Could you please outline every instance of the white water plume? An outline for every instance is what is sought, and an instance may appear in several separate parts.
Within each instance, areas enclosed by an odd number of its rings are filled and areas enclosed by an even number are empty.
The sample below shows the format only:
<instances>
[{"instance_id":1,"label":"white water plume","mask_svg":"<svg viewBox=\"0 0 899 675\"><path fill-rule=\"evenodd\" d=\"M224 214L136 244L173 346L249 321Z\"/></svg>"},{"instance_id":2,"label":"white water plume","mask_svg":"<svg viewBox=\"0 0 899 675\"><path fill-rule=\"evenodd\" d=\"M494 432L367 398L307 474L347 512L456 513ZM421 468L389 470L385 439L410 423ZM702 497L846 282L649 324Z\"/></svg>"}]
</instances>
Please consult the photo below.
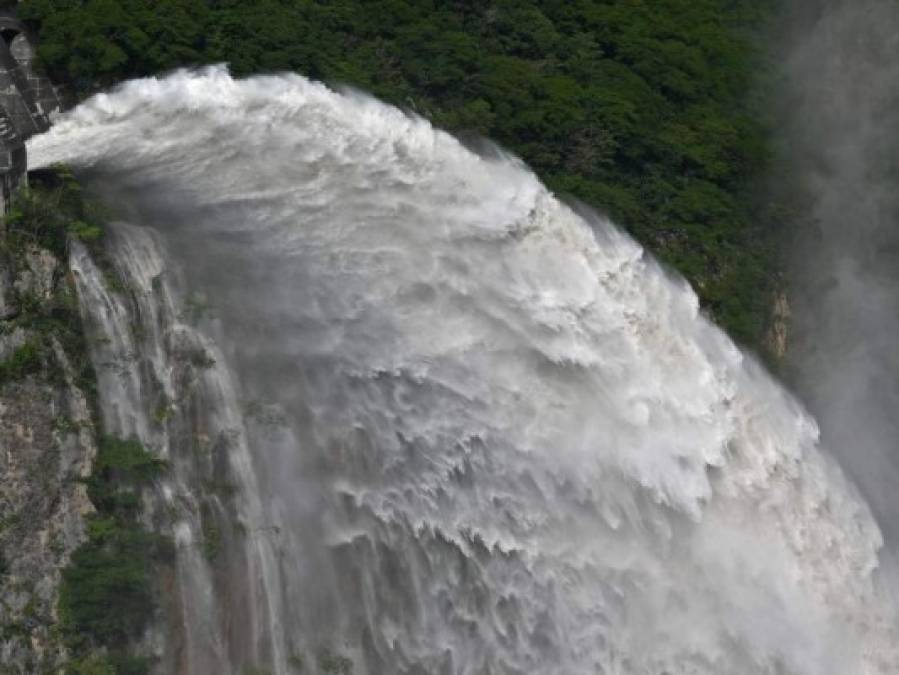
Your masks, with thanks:
<instances>
[{"instance_id":1,"label":"white water plume","mask_svg":"<svg viewBox=\"0 0 899 675\"><path fill-rule=\"evenodd\" d=\"M880 536L867 508L817 443L817 426L794 399L702 316L692 290L660 269L637 244L598 217L578 214L551 195L525 167L509 157L479 157L426 122L356 93L336 93L293 74L234 81L222 67L133 82L84 103L29 145L34 165L67 162L126 219L142 227L116 225L110 254L125 278L147 260L125 252L148 240L160 265L131 296L174 305L164 321L135 299L131 313L164 333L133 338L140 363L163 363L161 382L178 370L168 353L185 331L217 356L199 401L168 393L174 415L133 428L158 449L186 454L174 464L175 504L187 540L203 529L204 508L188 505L207 489L187 446L164 441L177 430L203 434L209 414L237 438L218 447L234 494L216 496L226 536L225 554L209 561L179 554L179 574L210 609L181 608L181 661L167 657L182 672L239 672L248 665L282 673L342 667L336 654L349 656L361 675L432 674L698 675L703 674L873 675L899 672L893 609L878 593ZM147 403L111 393L111 380L100 392L107 420ZM117 333L110 320L93 311L101 332ZM183 317L200 306L197 333Z\"/></svg>"}]
</instances>

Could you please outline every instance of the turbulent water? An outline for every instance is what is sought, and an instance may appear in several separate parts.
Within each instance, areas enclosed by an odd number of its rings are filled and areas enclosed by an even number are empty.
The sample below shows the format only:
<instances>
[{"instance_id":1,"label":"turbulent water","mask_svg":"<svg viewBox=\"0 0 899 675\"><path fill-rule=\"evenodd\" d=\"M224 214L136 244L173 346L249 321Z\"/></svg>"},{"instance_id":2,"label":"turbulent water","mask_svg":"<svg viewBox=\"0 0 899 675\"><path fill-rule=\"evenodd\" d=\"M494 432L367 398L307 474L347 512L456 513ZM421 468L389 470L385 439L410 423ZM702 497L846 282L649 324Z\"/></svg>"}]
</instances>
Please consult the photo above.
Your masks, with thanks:
<instances>
[{"instance_id":1,"label":"turbulent water","mask_svg":"<svg viewBox=\"0 0 899 675\"><path fill-rule=\"evenodd\" d=\"M838 675L899 673L893 609L879 591L879 531L867 508L818 443L817 425L794 399L699 313L695 295L607 222L560 203L519 161L500 155L478 156L424 121L355 93L336 93L295 75L234 81L222 68L134 82L89 100L29 145L33 166L66 161L120 213L108 244L115 271L102 270L79 248L71 260L93 338L105 425L115 433L138 436L173 465L146 509L149 523L176 536L177 566L148 644L161 655L160 672L238 674L250 667L279 673L338 671L351 659L354 674Z\"/></svg>"}]
</instances>

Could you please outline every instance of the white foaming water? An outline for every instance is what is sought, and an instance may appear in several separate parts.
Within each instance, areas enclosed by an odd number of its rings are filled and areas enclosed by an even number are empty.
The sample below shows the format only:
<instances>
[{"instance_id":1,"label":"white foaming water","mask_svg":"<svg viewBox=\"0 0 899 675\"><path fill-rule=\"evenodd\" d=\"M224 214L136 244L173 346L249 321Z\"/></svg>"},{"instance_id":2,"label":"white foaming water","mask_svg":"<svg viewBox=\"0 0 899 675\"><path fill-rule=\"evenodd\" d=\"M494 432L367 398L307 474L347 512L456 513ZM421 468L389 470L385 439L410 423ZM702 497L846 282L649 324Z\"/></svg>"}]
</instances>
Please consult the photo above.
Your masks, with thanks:
<instances>
[{"instance_id":1,"label":"white foaming water","mask_svg":"<svg viewBox=\"0 0 899 675\"><path fill-rule=\"evenodd\" d=\"M301 658L313 673L323 649L353 658L355 674L753 674L833 675L899 673L893 609L878 591L879 532L866 507L818 445L816 424L789 395L700 314L693 291L661 270L635 243L598 217L578 214L552 196L524 166L508 157L480 158L428 123L355 93L339 94L292 74L235 81L221 68L134 82L89 100L29 144L33 165L67 162L138 226L116 226L110 254L127 281L132 328L101 310L102 277L77 250L74 261L88 316L103 336L94 350L136 351L137 368L100 379L105 419L176 459L169 483L159 489L171 518L158 526L178 532L180 596L166 616L172 636L159 641L170 672L237 673L249 665L289 674ZM192 356L194 379L179 377L184 340L216 355L214 365ZM188 543L207 534L211 522L225 542L219 555L197 556ZM173 438L227 435L210 460ZM163 388L171 415L153 415L145 388ZM233 486L209 497L209 476Z\"/></svg>"}]
</instances>

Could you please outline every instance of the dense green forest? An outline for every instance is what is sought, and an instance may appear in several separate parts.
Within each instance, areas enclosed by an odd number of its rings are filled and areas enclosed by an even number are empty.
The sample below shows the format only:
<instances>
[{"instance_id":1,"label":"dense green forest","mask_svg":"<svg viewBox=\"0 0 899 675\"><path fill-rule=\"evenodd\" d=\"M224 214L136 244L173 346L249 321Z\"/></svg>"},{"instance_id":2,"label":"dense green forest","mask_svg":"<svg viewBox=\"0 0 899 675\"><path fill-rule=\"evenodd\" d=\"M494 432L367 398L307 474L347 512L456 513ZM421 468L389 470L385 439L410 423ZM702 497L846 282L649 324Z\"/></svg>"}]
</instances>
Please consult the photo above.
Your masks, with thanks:
<instances>
[{"instance_id":1,"label":"dense green forest","mask_svg":"<svg viewBox=\"0 0 899 675\"><path fill-rule=\"evenodd\" d=\"M335 0L23 0L18 13L33 26L41 41L40 56L51 74L84 95L129 77L157 73L185 65L227 61L236 75L291 70L334 84L352 84L414 111L459 134L490 137L523 157L553 189L604 211L693 283L706 309L742 343L761 347L778 278L772 241L775 220L770 209L760 208L753 189L768 160L766 133L752 102L764 64L752 38L771 12L768 0Z\"/></svg>"}]
</instances>

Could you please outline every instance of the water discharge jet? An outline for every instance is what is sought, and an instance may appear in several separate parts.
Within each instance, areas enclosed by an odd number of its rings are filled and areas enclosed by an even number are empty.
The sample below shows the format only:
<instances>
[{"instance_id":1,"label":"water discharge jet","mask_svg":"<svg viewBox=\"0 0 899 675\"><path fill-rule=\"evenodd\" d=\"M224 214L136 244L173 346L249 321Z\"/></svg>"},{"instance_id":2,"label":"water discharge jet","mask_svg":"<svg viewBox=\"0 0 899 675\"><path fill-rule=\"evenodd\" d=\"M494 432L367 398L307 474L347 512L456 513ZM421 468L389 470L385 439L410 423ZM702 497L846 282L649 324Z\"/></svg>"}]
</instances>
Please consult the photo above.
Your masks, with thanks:
<instances>
[{"instance_id":1,"label":"water discharge jet","mask_svg":"<svg viewBox=\"0 0 899 675\"><path fill-rule=\"evenodd\" d=\"M28 147L35 166L68 162L131 223L114 226L111 254L128 290L110 293L90 261L76 251L73 264L94 342L104 413L173 461L173 476L151 509L179 535L179 602L170 603L177 630L157 643L181 672L238 672L250 664L289 674L291 657L331 650L351 656L357 673L647 673L879 674L899 671L894 609L878 592L880 533L866 506L819 445L817 425L792 397L700 315L694 292L650 261L639 246L600 218L587 219L558 201L517 160L478 157L428 123L356 93L336 93L293 74L234 81L222 67L131 83L85 102ZM212 560L196 554L209 521L223 531L222 550ZM233 490L211 492L209 478L227 480ZM183 439L222 439L204 451Z\"/></svg>"}]
</instances>

